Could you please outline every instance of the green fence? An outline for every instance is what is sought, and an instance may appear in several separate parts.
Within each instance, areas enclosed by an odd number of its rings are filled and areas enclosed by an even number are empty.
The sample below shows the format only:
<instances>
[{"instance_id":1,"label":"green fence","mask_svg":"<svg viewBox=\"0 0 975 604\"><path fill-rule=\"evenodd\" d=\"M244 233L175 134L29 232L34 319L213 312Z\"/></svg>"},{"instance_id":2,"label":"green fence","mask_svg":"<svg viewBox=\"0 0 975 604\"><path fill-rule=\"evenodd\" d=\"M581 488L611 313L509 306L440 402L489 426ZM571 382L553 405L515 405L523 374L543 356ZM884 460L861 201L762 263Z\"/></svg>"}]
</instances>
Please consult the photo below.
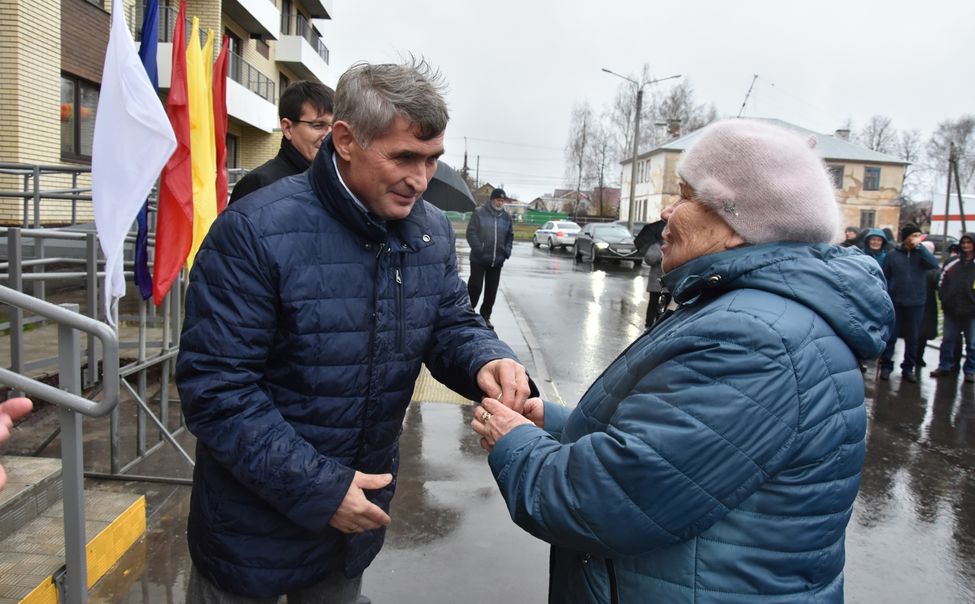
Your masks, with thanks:
<instances>
[{"instance_id":1,"label":"green fence","mask_svg":"<svg viewBox=\"0 0 975 604\"><path fill-rule=\"evenodd\" d=\"M522 222L526 224L540 225L552 220L565 220L568 218L568 214L564 213L539 211L535 210L528 210L524 213Z\"/></svg>"}]
</instances>

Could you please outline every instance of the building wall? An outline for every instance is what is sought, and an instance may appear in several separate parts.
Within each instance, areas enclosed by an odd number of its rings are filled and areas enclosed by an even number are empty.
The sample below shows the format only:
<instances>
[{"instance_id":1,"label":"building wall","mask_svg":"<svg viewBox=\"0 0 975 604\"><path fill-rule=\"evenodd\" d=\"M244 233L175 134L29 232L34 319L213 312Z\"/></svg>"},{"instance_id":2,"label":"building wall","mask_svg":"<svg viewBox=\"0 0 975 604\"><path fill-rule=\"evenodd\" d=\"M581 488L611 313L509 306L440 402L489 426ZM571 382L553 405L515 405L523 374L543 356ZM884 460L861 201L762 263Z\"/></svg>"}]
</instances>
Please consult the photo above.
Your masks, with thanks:
<instances>
[{"instance_id":1,"label":"building wall","mask_svg":"<svg viewBox=\"0 0 975 604\"><path fill-rule=\"evenodd\" d=\"M842 188L837 191L837 198L840 205L842 223L844 227L850 225L860 228L868 225L861 224L861 211L875 211L875 226L881 228L888 227L896 232L899 225L900 213L900 199L905 171L905 166L880 164L868 164L852 162L843 163L830 161L830 165L843 165L844 169ZM875 191L867 191L863 189L864 172L867 166L880 167L879 189Z\"/></svg>"},{"instance_id":2,"label":"building wall","mask_svg":"<svg viewBox=\"0 0 975 604\"><path fill-rule=\"evenodd\" d=\"M0 163L19 163L58 164L60 155L60 116L61 0L0 0L0 115ZM20 199L0 198L0 225L19 224L23 217L23 203ZM23 190L23 178L0 175L0 190Z\"/></svg>"}]
</instances>

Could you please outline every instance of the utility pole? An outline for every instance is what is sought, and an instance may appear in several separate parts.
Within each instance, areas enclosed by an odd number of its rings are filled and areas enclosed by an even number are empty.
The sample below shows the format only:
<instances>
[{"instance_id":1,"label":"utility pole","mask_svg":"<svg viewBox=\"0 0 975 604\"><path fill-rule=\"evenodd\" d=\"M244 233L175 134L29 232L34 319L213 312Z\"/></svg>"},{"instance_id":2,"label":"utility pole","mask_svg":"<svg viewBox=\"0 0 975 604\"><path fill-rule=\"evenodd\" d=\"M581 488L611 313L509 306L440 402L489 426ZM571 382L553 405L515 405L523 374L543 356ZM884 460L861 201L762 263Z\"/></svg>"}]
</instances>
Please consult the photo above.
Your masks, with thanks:
<instances>
[{"instance_id":1,"label":"utility pole","mask_svg":"<svg viewBox=\"0 0 975 604\"><path fill-rule=\"evenodd\" d=\"M942 249L942 262L948 258L948 225L950 218L950 199L952 183L952 168L955 162L955 146L953 142L949 142L948 169L943 230ZM962 213L962 219L964 222L964 216Z\"/></svg>"},{"instance_id":2,"label":"utility pole","mask_svg":"<svg viewBox=\"0 0 975 604\"><path fill-rule=\"evenodd\" d=\"M644 83L640 83L633 79L622 75L602 67L602 71L631 82L637 87L636 106L632 155L631 175L629 191L629 201L627 221L627 228L632 234L634 219L635 193L639 137L640 116L642 109L643 90L644 86L671 79L680 78L680 74L652 80Z\"/></svg>"},{"instance_id":3,"label":"utility pole","mask_svg":"<svg viewBox=\"0 0 975 604\"><path fill-rule=\"evenodd\" d=\"M479 154L476 159L475 185L475 189L480 187L479 178L479 163L480 161Z\"/></svg>"},{"instance_id":4,"label":"utility pole","mask_svg":"<svg viewBox=\"0 0 975 604\"><path fill-rule=\"evenodd\" d=\"M738 119L741 117L746 105L749 98L755 82L757 80L758 74L753 74L753 78L749 87L747 91L741 107L737 115Z\"/></svg>"},{"instance_id":5,"label":"utility pole","mask_svg":"<svg viewBox=\"0 0 975 604\"><path fill-rule=\"evenodd\" d=\"M578 150L578 170L577 181L576 198L573 207L573 213L575 218L578 218L578 209L581 198L581 183L587 135L587 121L584 117L582 126L581 141Z\"/></svg>"}]
</instances>

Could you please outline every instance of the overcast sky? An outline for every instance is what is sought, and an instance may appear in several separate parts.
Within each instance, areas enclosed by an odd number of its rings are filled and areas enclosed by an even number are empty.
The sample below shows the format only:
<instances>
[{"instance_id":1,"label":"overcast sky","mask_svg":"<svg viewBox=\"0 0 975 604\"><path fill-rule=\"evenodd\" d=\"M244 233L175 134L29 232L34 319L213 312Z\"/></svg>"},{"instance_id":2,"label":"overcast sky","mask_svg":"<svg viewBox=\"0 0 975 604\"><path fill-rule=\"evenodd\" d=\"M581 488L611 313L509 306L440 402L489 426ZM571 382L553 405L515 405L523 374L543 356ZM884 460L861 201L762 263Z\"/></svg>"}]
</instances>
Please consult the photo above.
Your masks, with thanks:
<instances>
[{"instance_id":1,"label":"overcast sky","mask_svg":"<svg viewBox=\"0 0 975 604\"><path fill-rule=\"evenodd\" d=\"M588 100L598 114L608 107L621 80L600 71L604 67L636 78L644 62L650 64L654 77L682 74L692 82L697 102L713 103L722 117L737 115L754 74L759 75L744 112L745 116L779 118L816 131L830 133L852 119L855 130L876 114L890 116L896 129L919 129L925 142L939 121L975 112L975 53L972 41L975 3L961 0L817 0L672 0L668 2L607 0L582 2L577 0L408 0L333 0L334 20L317 22L330 52L334 78L355 61L396 62L410 53L424 56L446 75L451 120L447 130L445 162L460 167L466 139L471 170L480 156L479 179L505 188L509 195L526 201L564 185L566 146L573 104Z\"/></svg>"}]
</instances>

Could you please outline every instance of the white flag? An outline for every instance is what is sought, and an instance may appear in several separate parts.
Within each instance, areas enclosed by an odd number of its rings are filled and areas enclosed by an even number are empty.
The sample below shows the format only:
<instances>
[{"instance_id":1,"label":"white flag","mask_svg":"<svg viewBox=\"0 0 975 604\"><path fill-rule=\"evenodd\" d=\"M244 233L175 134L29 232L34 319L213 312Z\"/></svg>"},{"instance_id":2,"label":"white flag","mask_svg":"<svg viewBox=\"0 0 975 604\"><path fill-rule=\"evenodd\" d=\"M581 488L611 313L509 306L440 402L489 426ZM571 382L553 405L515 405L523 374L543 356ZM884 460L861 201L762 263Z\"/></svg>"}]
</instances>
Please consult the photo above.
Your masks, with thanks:
<instances>
[{"instance_id":1,"label":"white flag","mask_svg":"<svg viewBox=\"0 0 975 604\"><path fill-rule=\"evenodd\" d=\"M176 148L175 136L167 116L138 56L134 43L125 23L122 0L113 0L111 32L106 53L94 130L92 157L92 192L96 229L106 261L105 296L105 310L108 323L114 325L114 306L125 291L123 264L124 240L166 162Z\"/></svg>"}]
</instances>

